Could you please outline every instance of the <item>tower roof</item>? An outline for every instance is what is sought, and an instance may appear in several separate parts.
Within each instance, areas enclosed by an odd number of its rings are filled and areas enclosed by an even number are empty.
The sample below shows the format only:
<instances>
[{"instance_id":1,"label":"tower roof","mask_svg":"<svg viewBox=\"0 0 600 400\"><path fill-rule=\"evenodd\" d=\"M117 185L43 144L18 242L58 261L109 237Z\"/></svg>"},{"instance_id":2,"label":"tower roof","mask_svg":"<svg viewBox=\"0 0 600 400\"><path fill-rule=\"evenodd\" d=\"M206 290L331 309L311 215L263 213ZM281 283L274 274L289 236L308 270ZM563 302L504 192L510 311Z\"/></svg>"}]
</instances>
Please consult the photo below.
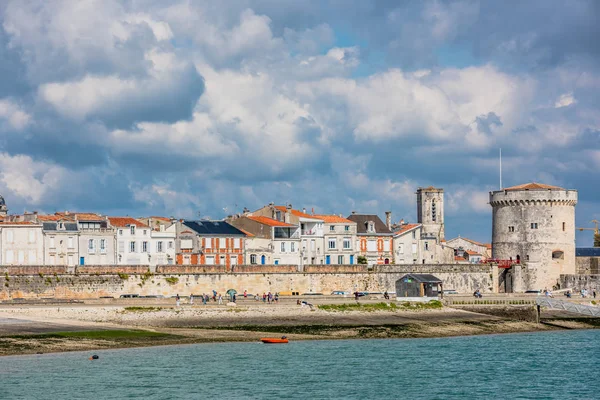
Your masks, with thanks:
<instances>
[{"instance_id":1,"label":"tower roof","mask_svg":"<svg viewBox=\"0 0 600 400\"><path fill-rule=\"evenodd\" d=\"M502 189L507 191L528 190L564 190L566 189L560 187L541 183L531 182L529 183L523 184Z\"/></svg>"}]
</instances>

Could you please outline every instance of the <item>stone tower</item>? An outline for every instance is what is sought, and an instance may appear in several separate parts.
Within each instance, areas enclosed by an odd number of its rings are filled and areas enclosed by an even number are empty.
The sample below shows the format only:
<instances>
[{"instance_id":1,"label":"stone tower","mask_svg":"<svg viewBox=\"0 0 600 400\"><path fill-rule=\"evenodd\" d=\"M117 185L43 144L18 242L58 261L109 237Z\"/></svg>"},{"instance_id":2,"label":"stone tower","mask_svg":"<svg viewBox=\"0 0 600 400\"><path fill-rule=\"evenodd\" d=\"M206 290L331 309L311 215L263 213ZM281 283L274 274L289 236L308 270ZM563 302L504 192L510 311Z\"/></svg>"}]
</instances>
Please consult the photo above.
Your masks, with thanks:
<instances>
[{"instance_id":1,"label":"stone tower","mask_svg":"<svg viewBox=\"0 0 600 400\"><path fill-rule=\"evenodd\" d=\"M8 209L5 203L4 197L0 196L0 217L3 217L7 215Z\"/></svg>"},{"instance_id":2,"label":"stone tower","mask_svg":"<svg viewBox=\"0 0 600 400\"><path fill-rule=\"evenodd\" d=\"M575 206L577 202L578 194L576 190L567 190L554 186L536 183L529 183L496 191L490 192L490 204L493 210L492 255L495 259L518 261L522 266L512 268L518 272L517 282L513 282L513 291L553 289L561 274L572 274L576 273L575 258Z\"/></svg>"},{"instance_id":3,"label":"stone tower","mask_svg":"<svg viewBox=\"0 0 600 400\"><path fill-rule=\"evenodd\" d=\"M418 188L417 193L417 221L422 224L422 232L423 236L435 238L439 244L444 238L444 191L440 188L429 187L427 188Z\"/></svg>"}]
</instances>

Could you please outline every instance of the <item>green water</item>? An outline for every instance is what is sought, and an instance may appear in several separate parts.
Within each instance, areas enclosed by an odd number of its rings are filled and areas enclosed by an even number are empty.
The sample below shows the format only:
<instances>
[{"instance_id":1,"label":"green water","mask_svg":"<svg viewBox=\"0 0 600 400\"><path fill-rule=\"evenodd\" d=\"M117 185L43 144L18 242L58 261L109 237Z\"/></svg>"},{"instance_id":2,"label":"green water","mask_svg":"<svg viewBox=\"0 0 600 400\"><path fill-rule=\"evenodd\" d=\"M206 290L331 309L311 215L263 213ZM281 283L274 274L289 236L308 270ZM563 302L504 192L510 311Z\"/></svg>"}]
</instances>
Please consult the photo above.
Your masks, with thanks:
<instances>
[{"instance_id":1,"label":"green water","mask_svg":"<svg viewBox=\"0 0 600 400\"><path fill-rule=\"evenodd\" d=\"M598 369L600 330L590 330L432 339L315 341L292 342L286 345L266 345L257 343L209 344L9 357L0 357L0 399L317 399L465 399L478 398L511 399L549 398L564 399L600 399L600 376ZM87 360L91 353L101 356L97 361Z\"/></svg>"}]
</instances>

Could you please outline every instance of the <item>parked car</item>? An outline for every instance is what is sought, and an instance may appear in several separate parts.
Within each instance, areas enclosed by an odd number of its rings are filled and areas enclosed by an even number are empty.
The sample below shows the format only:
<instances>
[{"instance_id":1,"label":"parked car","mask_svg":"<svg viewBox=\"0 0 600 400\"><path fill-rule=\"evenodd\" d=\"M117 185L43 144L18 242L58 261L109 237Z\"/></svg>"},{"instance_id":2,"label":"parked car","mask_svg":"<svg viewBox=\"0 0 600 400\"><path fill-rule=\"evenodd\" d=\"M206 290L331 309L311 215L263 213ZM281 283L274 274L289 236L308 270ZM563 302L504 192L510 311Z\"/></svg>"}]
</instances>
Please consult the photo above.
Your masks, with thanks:
<instances>
[{"instance_id":1,"label":"parked car","mask_svg":"<svg viewBox=\"0 0 600 400\"><path fill-rule=\"evenodd\" d=\"M349 292L343 291L333 291L332 290L331 295L336 295L345 296L350 294Z\"/></svg>"},{"instance_id":2,"label":"parked car","mask_svg":"<svg viewBox=\"0 0 600 400\"><path fill-rule=\"evenodd\" d=\"M302 296L321 296L324 294L320 293L303 293Z\"/></svg>"},{"instance_id":3,"label":"parked car","mask_svg":"<svg viewBox=\"0 0 600 400\"><path fill-rule=\"evenodd\" d=\"M453 289L449 289L447 290L443 290L443 294L446 295L452 295L457 294L459 293L455 290Z\"/></svg>"},{"instance_id":4,"label":"parked car","mask_svg":"<svg viewBox=\"0 0 600 400\"><path fill-rule=\"evenodd\" d=\"M542 293L542 291L540 290L528 290L524 292L526 293L524 294L536 294L541 295Z\"/></svg>"},{"instance_id":5,"label":"parked car","mask_svg":"<svg viewBox=\"0 0 600 400\"><path fill-rule=\"evenodd\" d=\"M138 298L140 297L139 294L124 294L120 295L120 298Z\"/></svg>"}]
</instances>

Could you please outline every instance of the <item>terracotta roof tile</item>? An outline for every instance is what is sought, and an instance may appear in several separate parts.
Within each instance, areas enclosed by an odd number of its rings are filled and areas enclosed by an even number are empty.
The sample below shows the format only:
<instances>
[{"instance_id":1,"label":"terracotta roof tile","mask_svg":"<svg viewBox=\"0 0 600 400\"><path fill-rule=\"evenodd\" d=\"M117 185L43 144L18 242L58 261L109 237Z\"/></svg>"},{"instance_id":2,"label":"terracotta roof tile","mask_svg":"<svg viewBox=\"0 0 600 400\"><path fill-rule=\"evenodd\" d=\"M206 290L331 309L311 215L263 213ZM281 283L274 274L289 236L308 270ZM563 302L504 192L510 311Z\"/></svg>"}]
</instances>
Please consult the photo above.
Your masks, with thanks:
<instances>
[{"instance_id":1,"label":"terracotta roof tile","mask_svg":"<svg viewBox=\"0 0 600 400\"><path fill-rule=\"evenodd\" d=\"M343 217L341 217L337 215L313 215L313 217L317 218L324 221L326 223L344 223L355 224L355 222Z\"/></svg>"},{"instance_id":2,"label":"terracotta roof tile","mask_svg":"<svg viewBox=\"0 0 600 400\"><path fill-rule=\"evenodd\" d=\"M401 229L393 233L396 235L400 235L418 227L422 225L420 224L404 224Z\"/></svg>"},{"instance_id":3,"label":"terracotta roof tile","mask_svg":"<svg viewBox=\"0 0 600 400\"><path fill-rule=\"evenodd\" d=\"M73 221L73 217L72 217L68 215L37 215L37 219L40 221L53 221L66 220Z\"/></svg>"},{"instance_id":4,"label":"terracotta roof tile","mask_svg":"<svg viewBox=\"0 0 600 400\"><path fill-rule=\"evenodd\" d=\"M125 227L129 226L134 225L139 228L149 228L149 226L131 217L108 217L108 219L111 225L115 227Z\"/></svg>"},{"instance_id":5,"label":"terracotta roof tile","mask_svg":"<svg viewBox=\"0 0 600 400\"><path fill-rule=\"evenodd\" d=\"M255 235L243 229L239 228L236 228L241 231L249 237L254 237Z\"/></svg>"},{"instance_id":6,"label":"terracotta roof tile","mask_svg":"<svg viewBox=\"0 0 600 400\"><path fill-rule=\"evenodd\" d=\"M274 227L297 227L294 225L283 222L278 221L267 217L261 216L248 216L246 217L256 222L258 222L262 224Z\"/></svg>"},{"instance_id":7,"label":"terracotta roof tile","mask_svg":"<svg viewBox=\"0 0 600 400\"><path fill-rule=\"evenodd\" d=\"M42 226L39 224L37 224L33 222L27 221L12 221L14 222L8 221L2 221L0 224L5 225L37 225Z\"/></svg>"},{"instance_id":8,"label":"terracotta roof tile","mask_svg":"<svg viewBox=\"0 0 600 400\"><path fill-rule=\"evenodd\" d=\"M510 187L508 188L507 188L502 189L508 191L525 190L545 190L543 189L552 190L566 190L562 188L557 186L556 186L539 183L534 182L528 183Z\"/></svg>"},{"instance_id":9,"label":"terracotta roof tile","mask_svg":"<svg viewBox=\"0 0 600 400\"><path fill-rule=\"evenodd\" d=\"M104 217L100 215L95 213L79 212L58 212L54 214L59 216L66 217L73 217L77 219L79 221L99 221L104 220Z\"/></svg>"},{"instance_id":10,"label":"terracotta roof tile","mask_svg":"<svg viewBox=\"0 0 600 400\"><path fill-rule=\"evenodd\" d=\"M291 209L291 214L296 216L298 217L312 219L321 219L314 215L308 214L301 211L295 209ZM287 207L283 206L275 206L275 207L278 211L287 212Z\"/></svg>"},{"instance_id":11,"label":"terracotta roof tile","mask_svg":"<svg viewBox=\"0 0 600 400\"><path fill-rule=\"evenodd\" d=\"M483 255L480 253L475 251L469 250L465 250L466 253L470 255Z\"/></svg>"}]
</instances>

